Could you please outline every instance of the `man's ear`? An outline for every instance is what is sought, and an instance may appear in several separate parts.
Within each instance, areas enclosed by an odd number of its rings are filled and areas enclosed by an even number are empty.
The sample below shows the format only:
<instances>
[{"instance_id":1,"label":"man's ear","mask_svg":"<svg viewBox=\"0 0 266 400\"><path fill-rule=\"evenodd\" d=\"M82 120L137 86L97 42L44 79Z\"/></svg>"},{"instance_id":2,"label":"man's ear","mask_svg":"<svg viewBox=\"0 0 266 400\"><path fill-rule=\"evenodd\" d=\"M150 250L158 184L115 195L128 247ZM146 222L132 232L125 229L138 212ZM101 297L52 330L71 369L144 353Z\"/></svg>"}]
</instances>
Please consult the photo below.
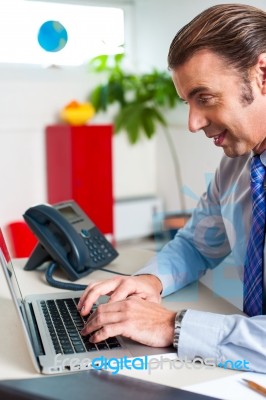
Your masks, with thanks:
<instances>
[{"instance_id":1,"label":"man's ear","mask_svg":"<svg viewBox=\"0 0 266 400\"><path fill-rule=\"evenodd\" d=\"M257 82L261 90L261 93L265 95L266 95L266 53L263 53L259 55L257 63L255 67Z\"/></svg>"}]
</instances>

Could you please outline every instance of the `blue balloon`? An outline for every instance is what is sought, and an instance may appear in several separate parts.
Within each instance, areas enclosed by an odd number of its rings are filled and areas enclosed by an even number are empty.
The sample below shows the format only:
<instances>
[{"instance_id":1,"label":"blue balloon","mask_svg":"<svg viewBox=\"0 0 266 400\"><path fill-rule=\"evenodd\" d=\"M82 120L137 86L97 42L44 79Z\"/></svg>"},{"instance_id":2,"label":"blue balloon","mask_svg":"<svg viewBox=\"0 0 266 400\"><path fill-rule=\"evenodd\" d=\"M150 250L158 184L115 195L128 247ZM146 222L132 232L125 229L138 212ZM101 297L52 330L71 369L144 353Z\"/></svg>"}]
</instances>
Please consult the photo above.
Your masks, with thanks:
<instances>
[{"instance_id":1,"label":"blue balloon","mask_svg":"<svg viewBox=\"0 0 266 400\"><path fill-rule=\"evenodd\" d=\"M56 21L47 21L42 24L39 30L38 35L38 41L40 45L45 51L50 52L56 52L62 50L65 46L67 42L68 38L67 32L64 26L60 22Z\"/></svg>"}]
</instances>

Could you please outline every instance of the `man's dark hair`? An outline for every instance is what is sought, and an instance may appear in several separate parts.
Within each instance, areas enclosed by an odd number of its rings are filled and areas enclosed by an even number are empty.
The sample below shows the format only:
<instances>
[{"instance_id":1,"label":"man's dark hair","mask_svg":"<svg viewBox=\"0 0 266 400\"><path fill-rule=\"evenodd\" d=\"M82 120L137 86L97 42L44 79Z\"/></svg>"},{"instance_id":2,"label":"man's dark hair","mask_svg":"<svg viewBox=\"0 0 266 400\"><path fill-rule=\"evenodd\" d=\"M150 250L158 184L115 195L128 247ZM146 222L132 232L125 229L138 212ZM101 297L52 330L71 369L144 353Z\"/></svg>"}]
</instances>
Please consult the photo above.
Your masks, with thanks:
<instances>
[{"instance_id":1,"label":"man's dark hair","mask_svg":"<svg viewBox=\"0 0 266 400\"><path fill-rule=\"evenodd\" d=\"M246 77L248 69L256 64L258 57L261 53L266 52L266 12L248 5L234 4L221 4L209 8L198 15L178 32L172 42L169 50L168 59L168 64L170 69L174 69L187 61L197 52L203 49L207 49L212 51L223 58L228 64L242 72Z\"/></svg>"}]
</instances>

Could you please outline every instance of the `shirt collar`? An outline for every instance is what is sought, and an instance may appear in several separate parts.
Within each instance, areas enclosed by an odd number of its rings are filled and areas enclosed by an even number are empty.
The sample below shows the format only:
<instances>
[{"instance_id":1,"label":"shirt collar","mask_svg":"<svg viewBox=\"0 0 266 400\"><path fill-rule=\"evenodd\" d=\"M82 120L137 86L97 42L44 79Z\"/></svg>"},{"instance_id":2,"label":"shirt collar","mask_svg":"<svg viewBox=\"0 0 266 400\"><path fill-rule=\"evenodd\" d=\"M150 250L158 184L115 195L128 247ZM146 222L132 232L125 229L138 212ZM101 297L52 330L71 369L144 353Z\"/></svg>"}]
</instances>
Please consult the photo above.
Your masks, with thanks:
<instances>
[{"instance_id":1,"label":"shirt collar","mask_svg":"<svg viewBox=\"0 0 266 400\"><path fill-rule=\"evenodd\" d=\"M266 149L264 152L260 154L260 159L263 165L266 167Z\"/></svg>"}]
</instances>

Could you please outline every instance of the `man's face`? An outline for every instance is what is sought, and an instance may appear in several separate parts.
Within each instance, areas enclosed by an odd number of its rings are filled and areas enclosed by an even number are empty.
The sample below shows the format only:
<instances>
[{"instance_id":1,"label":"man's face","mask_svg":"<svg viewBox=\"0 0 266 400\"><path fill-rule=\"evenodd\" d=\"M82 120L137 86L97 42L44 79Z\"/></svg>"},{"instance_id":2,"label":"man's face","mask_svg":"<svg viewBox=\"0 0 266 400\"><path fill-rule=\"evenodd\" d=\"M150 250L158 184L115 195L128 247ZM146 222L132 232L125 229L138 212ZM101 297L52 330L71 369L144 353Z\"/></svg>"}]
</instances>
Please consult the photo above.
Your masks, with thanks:
<instances>
[{"instance_id":1,"label":"man's face","mask_svg":"<svg viewBox=\"0 0 266 400\"><path fill-rule=\"evenodd\" d=\"M173 72L173 79L178 95L189 104L189 115L188 124L190 132L196 132L202 129L207 137L213 139L215 145L223 148L226 155L232 157L243 155L253 150L257 153L263 152L266 148L266 95L261 92L261 80L258 67L251 70L250 82L246 82L237 70L227 65L223 59L209 50L203 50L198 52L183 65L176 68Z\"/></svg>"}]
</instances>

